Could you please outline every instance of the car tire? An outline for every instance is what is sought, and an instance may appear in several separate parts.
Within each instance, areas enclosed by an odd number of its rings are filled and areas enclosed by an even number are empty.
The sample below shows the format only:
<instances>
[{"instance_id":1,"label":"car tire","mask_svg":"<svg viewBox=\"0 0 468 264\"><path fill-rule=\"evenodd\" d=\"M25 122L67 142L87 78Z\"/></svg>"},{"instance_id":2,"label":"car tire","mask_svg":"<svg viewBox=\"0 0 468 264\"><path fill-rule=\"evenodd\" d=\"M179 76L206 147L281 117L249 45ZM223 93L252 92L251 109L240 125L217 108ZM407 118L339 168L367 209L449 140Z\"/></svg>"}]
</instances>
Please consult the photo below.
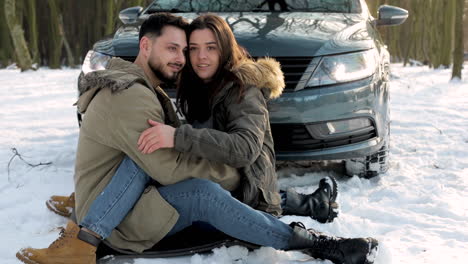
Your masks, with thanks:
<instances>
[{"instance_id":1,"label":"car tire","mask_svg":"<svg viewBox=\"0 0 468 264\"><path fill-rule=\"evenodd\" d=\"M345 160L345 174L352 177L356 175L363 178L371 178L387 172L389 165L389 148L388 139L378 152L368 156L360 158Z\"/></svg>"}]
</instances>

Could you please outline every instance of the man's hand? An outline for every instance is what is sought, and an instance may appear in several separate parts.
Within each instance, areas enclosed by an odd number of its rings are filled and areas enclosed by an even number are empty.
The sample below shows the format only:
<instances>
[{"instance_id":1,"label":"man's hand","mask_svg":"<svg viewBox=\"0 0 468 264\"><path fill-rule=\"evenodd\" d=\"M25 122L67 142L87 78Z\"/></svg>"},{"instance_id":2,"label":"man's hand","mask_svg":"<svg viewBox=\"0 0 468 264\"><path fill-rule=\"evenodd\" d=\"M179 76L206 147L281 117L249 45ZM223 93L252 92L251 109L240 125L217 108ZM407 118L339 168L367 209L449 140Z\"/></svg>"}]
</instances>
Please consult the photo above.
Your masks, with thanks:
<instances>
[{"instance_id":1,"label":"man's hand","mask_svg":"<svg viewBox=\"0 0 468 264\"><path fill-rule=\"evenodd\" d=\"M138 146L140 151L145 154L149 154L160 148L174 148L174 140L175 128L152 120L148 120L148 122L152 127L147 129L143 131L139 138L138 142Z\"/></svg>"}]
</instances>

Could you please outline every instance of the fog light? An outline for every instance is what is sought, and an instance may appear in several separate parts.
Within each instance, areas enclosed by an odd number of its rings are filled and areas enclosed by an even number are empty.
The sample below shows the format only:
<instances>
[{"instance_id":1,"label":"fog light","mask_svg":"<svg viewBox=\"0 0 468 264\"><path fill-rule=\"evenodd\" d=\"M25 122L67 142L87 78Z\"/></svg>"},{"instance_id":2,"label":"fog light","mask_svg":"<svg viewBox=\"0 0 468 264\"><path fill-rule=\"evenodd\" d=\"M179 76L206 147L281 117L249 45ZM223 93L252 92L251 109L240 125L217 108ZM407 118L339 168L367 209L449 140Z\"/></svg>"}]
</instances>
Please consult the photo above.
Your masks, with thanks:
<instances>
[{"instance_id":1,"label":"fog light","mask_svg":"<svg viewBox=\"0 0 468 264\"><path fill-rule=\"evenodd\" d=\"M326 123L326 127L328 128L328 133L329 135L348 132L360 129L371 126L371 121L367 118L357 118L353 119L345 120L329 122Z\"/></svg>"}]
</instances>

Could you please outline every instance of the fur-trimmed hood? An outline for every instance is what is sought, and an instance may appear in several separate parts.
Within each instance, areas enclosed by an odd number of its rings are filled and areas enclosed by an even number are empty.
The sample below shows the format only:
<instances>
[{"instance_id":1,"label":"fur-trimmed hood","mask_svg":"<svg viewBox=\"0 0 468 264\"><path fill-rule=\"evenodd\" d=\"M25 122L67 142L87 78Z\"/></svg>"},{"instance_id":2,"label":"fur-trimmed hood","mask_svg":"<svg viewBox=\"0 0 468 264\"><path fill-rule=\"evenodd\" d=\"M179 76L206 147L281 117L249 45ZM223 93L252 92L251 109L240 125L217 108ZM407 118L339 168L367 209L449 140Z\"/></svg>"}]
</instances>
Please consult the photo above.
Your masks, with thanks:
<instances>
[{"instance_id":1,"label":"fur-trimmed hood","mask_svg":"<svg viewBox=\"0 0 468 264\"><path fill-rule=\"evenodd\" d=\"M88 73L84 76L80 76L79 81L78 88L80 96L76 104L79 112L84 114L89 104L99 90L107 88L111 89L112 93L117 92L127 89L135 83L140 83L148 87L153 87L146 78L143 69L133 63L117 58L112 58L109 62L105 70L101 70Z\"/></svg>"},{"instance_id":2,"label":"fur-trimmed hood","mask_svg":"<svg viewBox=\"0 0 468 264\"><path fill-rule=\"evenodd\" d=\"M250 86L255 86L262 89L267 89L269 93L268 99L273 99L279 97L282 93L285 86L284 75L281 69L279 62L272 58L263 58L256 61L251 60L247 60L243 62L237 67L232 69L232 71L245 85Z\"/></svg>"}]
</instances>

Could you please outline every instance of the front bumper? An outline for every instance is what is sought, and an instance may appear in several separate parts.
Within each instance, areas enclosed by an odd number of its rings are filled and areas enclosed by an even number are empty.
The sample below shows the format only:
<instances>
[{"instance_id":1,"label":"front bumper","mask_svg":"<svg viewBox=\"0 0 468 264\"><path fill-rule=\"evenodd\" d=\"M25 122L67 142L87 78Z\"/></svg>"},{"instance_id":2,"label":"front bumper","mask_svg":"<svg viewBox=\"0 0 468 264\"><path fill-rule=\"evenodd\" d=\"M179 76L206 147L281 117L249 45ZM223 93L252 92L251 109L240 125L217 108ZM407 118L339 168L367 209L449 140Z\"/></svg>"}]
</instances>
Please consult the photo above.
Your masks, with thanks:
<instances>
[{"instance_id":1,"label":"front bumper","mask_svg":"<svg viewBox=\"0 0 468 264\"><path fill-rule=\"evenodd\" d=\"M388 95L388 83L373 76L366 79L350 83L317 88L306 89L294 92L284 93L279 99L269 102L270 118L274 140L277 160L323 160L346 159L361 157L373 154L379 150L387 139L389 122ZM369 125L358 129L354 128L337 134L315 133L310 127L325 126L330 122L351 119L364 119L369 120Z\"/></svg>"},{"instance_id":2,"label":"front bumper","mask_svg":"<svg viewBox=\"0 0 468 264\"><path fill-rule=\"evenodd\" d=\"M348 159L367 156L373 153L375 153L383 146L384 142L383 140L378 138L374 138L360 143L351 144L343 146L337 147L327 148L319 150L305 151L276 151L276 159L279 160L335 160Z\"/></svg>"}]
</instances>

